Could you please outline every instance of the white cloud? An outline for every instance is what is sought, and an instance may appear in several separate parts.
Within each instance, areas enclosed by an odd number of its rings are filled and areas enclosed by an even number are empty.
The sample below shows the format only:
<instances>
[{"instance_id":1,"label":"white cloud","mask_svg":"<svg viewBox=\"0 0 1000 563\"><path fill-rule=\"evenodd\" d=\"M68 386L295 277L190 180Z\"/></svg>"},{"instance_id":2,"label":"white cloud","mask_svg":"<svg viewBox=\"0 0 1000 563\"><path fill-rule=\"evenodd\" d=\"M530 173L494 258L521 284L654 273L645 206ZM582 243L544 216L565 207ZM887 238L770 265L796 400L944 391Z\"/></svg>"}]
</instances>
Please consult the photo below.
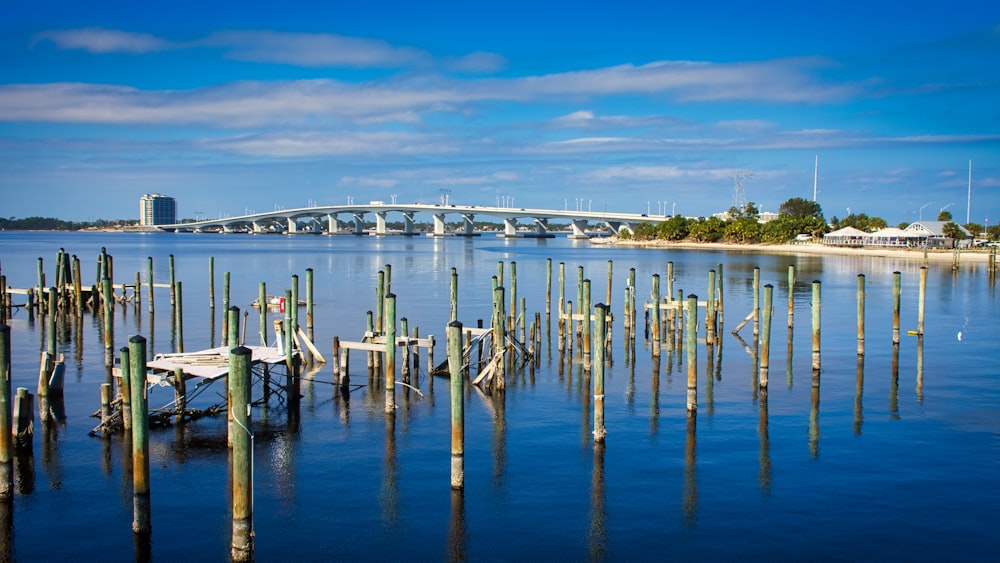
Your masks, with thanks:
<instances>
[{"instance_id":1,"label":"white cloud","mask_svg":"<svg viewBox=\"0 0 1000 563\"><path fill-rule=\"evenodd\" d=\"M401 155L450 153L459 151L459 147L446 139L425 135L383 132L353 132L325 133L308 132L304 133L279 133L241 136L225 139L202 140L201 144L210 148L252 156L282 158L305 158L362 155L377 155L388 154Z\"/></svg>"},{"instance_id":2,"label":"white cloud","mask_svg":"<svg viewBox=\"0 0 1000 563\"><path fill-rule=\"evenodd\" d=\"M396 47L382 40L348 37L330 34L296 33L269 31L220 31L213 34L195 44L227 49L227 56L240 60L317 67L397 68L415 66L429 66L434 58L428 53L411 47Z\"/></svg>"},{"instance_id":3,"label":"white cloud","mask_svg":"<svg viewBox=\"0 0 1000 563\"><path fill-rule=\"evenodd\" d=\"M98 54L119 52L133 54L140 54L174 48L178 45L171 42L146 33L136 33L98 28L83 28L68 30L51 30L39 33L35 37L35 42L44 41L50 41L62 49L79 49Z\"/></svg>"}]
</instances>

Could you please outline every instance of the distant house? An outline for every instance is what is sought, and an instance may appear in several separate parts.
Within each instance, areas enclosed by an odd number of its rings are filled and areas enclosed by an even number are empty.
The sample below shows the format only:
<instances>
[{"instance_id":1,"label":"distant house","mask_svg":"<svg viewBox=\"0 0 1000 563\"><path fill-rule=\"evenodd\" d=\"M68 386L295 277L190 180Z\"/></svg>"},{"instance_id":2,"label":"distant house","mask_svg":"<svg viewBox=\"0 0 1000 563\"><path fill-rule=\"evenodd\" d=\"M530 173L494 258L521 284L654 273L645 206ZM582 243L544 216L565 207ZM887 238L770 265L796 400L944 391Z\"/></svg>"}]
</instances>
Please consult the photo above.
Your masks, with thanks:
<instances>
[{"instance_id":1,"label":"distant house","mask_svg":"<svg viewBox=\"0 0 1000 563\"><path fill-rule=\"evenodd\" d=\"M919 221L909 225L904 231L907 235L909 246L936 248L955 248L955 240L944 235L942 227L949 222L943 221ZM959 229L965 234L966 238L971 238L971 233L963 227L959 225Z\"/></svg>"},{"instance_id":2,"label":"distant house","mask_svg":"<svg viewBox=\"0 0 1000 563\"><path fill-rule=\"evenodd\" d=\"M899 247L904 248L910 246L910 241L911 233L907 233L905 230L893 227L891 227L867 234L865 246L884 247Z\"/></svg>"}]
</instances>

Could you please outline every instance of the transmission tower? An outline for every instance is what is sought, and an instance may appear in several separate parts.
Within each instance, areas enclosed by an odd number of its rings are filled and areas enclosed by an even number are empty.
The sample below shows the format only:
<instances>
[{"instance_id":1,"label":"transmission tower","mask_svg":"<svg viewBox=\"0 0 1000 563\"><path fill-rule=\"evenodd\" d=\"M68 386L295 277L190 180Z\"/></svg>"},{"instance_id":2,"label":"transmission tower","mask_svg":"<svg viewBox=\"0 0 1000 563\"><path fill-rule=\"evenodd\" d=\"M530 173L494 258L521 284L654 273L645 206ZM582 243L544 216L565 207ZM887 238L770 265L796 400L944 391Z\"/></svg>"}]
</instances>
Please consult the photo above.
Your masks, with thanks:
<instances>
[{"instance_id":1,"label":"transmission tower","mask_svg":"<svg viewBox=\"0 0 1000 563\"><path fill-rule=\"evenodd\" d=\"M748 170L733 170L729 175L734 181L734 186L733 207L740 211L747 205L743 184L744 180L752 178L752 172Z\"/></svg>"},{"instance_id":2,"label":"transmission tower","mask_svg":"<svg viewBox=\"0 0 1000 563\"><path fill-rule=\"evenodd\" d=\"M438 191L440 192L441 206L448 206L449 197L453 190L446 188L442 188Z\"/></svg>"}]
</instances>

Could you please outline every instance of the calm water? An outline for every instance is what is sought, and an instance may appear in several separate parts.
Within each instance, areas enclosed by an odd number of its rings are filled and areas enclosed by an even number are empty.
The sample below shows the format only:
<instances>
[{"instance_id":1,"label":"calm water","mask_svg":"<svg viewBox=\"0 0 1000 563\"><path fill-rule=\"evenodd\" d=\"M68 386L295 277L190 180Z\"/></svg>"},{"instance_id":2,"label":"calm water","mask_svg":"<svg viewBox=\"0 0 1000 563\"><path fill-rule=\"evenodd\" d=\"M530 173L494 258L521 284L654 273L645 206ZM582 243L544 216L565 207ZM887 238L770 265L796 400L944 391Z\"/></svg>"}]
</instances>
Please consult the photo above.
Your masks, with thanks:
<instances>
[{"instance_id":1,"label":"calm water","mask_svg":"<svg viewBox=\"0 0 1000 563\"><path fill-rule=\"evenodd\" d=\"M558 263L566 263L566 297L576 302L577 266L593 281L594 303L605 302L608 259L614 260L612 298L614 351L606 382L606 448L592 442L592 393L578 363L560 370L555 323L543 334L540 367L511 374L503 400L472 390L466 397L466 488L463 496L449 490L450 415L446 379L429 388L423 356L419 383L425 397L396 391L400 406L393 429L385 420L380 389L361 386L346 399L333 391L331 366L305 380L298 417L276 402L254 411L256 555L258 560L444 560L718 559L899 560L990 559L998 552L996 509L1000 504L1000 371L996 344L997 294L982 266L967 265L955 276L948 265L931 265L923 349L904 331L916 328L918 261L606 248L559 239L531 240L283 236L0 233L0 263L11 287L35 285L36 259L43 256L50 284L59 247L82 258L84 279L93 280L101 246L113 255L117 282L130 281L152 255L158 283L167 281L167 256L173 253L184 292L184 346L189 352L219 344L223 272L231 272L232 304L250 311L247 343L256 344L257 315L249 306L263 280L271 293L283 293L293 275L315 270L316 341L327 356L333 336L358 341L369 309L374 309L376 273L390 263L398 315L439 340L435 358L443 359L451 267L458 269L460 320L469 327L490 315L490 282L499 261L517 262L518 293L544 320L546 259L553 259L553 307L558 295ZM34 453L18 463L17 493L7 538L15 560L133 560L131 474L123 468L121 437L89 438L106 374L98 322L87 313L81 326L62 328L59 346L67 358L66 421L36 430ZM230 521L224 419L203 419L186 426L151 431L152 557L160 561L229 559ZM704 345L698 345L698 417L685 416L687 356L665 352L655 364L640 332L633 362L626 362L621 313L628 270L635 267L639 301L649 294L652 273L665 277L667 260L675 263L676 289L705 296L708 270L724 264L725 331L710 365ZM766 400L756 390L753 359L729 332L752 309L752 268L776 288L770 383ZM116 311L116 350L133 334L144 334L155 352L173 351L167 289L157 289L157 314L130 307ZM12 319L14 385L35 389L44 326L20 311ZM811 385L809 299L812 279L823 281L823 370L818 394ZM891 340L892 271L903 272L903 337L894 374ZM867 274L867 354L862 365L856 361L856 277ZM797 265L795 326L790 349L785 312L788 264ZM208 308L208 257L215 256L216 310ZM155 388L149 398L154 407L172 400L170 388ZM362 357L355 357L353 383L366 384ZM200 395L205 404L219 401L220 386ZM752 342L750 325L740 333Z\"/></svg>"}]
</instances>

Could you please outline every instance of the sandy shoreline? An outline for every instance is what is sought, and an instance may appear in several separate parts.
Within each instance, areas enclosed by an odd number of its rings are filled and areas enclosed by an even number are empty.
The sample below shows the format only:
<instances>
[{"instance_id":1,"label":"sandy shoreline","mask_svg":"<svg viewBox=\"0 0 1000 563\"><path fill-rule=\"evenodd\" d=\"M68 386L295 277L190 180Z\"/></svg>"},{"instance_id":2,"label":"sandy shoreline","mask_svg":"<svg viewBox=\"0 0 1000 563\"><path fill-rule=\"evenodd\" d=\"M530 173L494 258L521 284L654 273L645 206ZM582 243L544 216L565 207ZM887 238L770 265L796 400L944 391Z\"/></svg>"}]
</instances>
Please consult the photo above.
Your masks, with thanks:
<instances>
[{"instance_id":1,"label":"sandy shoreline","mask_svg":"<svg viewBox=\"0 0 1000 563\"><path fill-rule=\"evenodd\" d=\"M718 250L747 253L782 254L835 255L895 258L919 261L924 261L924 249L863 248L834 247L816 243L794 244L755 244L709 243L655 241L632 241L622 240L615 237L608 237L603 239L591 239L591 244L606 244L612 246L669 249ZM986 250L961 250L959 259L960 263L976 262L987 263L990 253ZM951 262L954 258L953 250L927 250L927 260L931 262Z\"/></svg>"}]
</instances>

